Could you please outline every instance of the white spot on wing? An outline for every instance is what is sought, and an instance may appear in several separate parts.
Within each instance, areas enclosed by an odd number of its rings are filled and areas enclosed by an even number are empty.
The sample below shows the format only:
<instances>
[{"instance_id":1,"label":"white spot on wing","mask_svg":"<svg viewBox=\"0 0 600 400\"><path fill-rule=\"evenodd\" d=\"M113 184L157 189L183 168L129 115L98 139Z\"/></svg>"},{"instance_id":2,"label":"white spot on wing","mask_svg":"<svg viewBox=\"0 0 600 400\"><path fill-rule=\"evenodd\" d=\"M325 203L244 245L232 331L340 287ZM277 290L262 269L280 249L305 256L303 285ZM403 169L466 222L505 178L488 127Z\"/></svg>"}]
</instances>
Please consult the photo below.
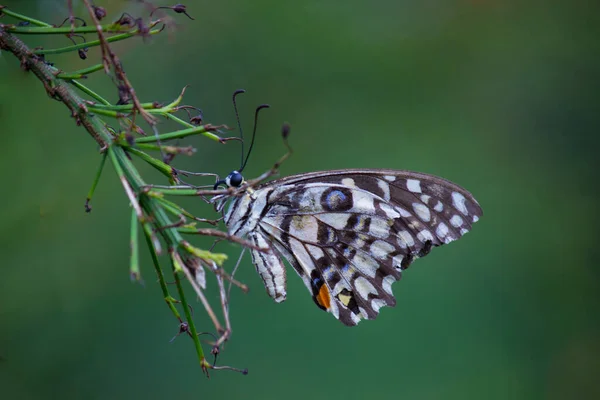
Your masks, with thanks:
<instances>
[{"instance_id":1,"label":"white spot on wing","mask_svg":"<svg viewBox=\"0 0 600 400\"><path fill-rule=\"evenodd\" d=\"M436 235L441 239L442 239L447 235L449 231L448 227L445 223L441 222L437 227L436 230Z\"/></svg>"},{"instance_id":2,"label":"white spot on wing","mask_svg":"<svg viewBox=\"0 0 600 400\"><path fill-rule=\"evenodd\" d=\"M388 175L384 176L384 179L390 182L394 182L396 179L396 177L391 175Z\"/></svg>"},{"instance_id":3,"label":"white spot on wing","mask_svg":"<svg viewBox=\"0 0 600 400\"><path fill-rule=\"evenodd\" d=\"M420 193L422 192L419 180L411 179L407 179L406 183L407 189L411 192L416 193Z\"/></svg>"},{"instance_id":4,"label":"white spot on wing","mask_svg":"<svg viewBox=\"0 0 600 400\"><path fill-rule=\"evenodd\" d=\"M411 233L407 231L404 230L397 233L399 238L398 241L399 245L403 248L406 248L407 246L411 247L415 245L414 239Z\"/></svg>"},{"instance_id":5,"label":"white spot on wing","mask_svg":"<svg viewBox=\"0 0 600 400\"><path fill-rule=\"evenodd\" d=\"M406 210L401 207L397 206L394 208L399 212L401 217L406 218L413 216Z\"/></svg>"},{"instance_id":6,"label":"white spot on wing","mask_svg":"<svg viewBox=\"0 0 600 400\"><path fill-rule=\"evenodd\" d=\"M377 313L378 313L380 308L386 305L386 302L382 299L373 299L371 303L371 306L373 310Z\"/></svg>"},{"instance_id":7,"label":"white spot on wing","mask_svg":"<svg viewBox=\"0 0 600 400\"><path fill-rule=\"evenodd\" d=\"M352 214L342 213L325 213L323 214L319 214L315 215L316 218L325 223L329 225L335 229L340 230L344 229L346 226L349 218Z\"/></svg>"},{"instance_id":8,"label":"white spot on wing","mask_svg":"<svg viewBox=\"0 0 600 400\"><path fill-rule=\"evenodd\" d=\"M317 220L313 216L307 215L297 215L292 218L290 226L289 233L293 236L299 238L304 242L310 242L314 243L317 242L318 236L318 224Z\"/></svg>"},{"instance_id":9,"label":"white spot on wing","mask_svg":"<svg viewBox=\"0 0 600 400\"><path fill-rule=\"evenodd\" d=\"M424 204L416 202L412 204L414 210L416 214L422 221L427 222L430 220L431 216L429 209Z\"/></svg>"},{"instance_id":10,"label":"white spot on wing","mask_svg":"<svg viewBox=\"0 0 600 400\"><path fill-rule=\"evenodd\" d=\"M352 211L360 213L369 214L375 214L375 209L373 199L374 199L372 195L367 192L360 190L352 190L353 202L353 206Z\"/></svg>"},{"instance_id":11,"label":"white spot on wing","mask_svg":"<svg viewBox=\"0 0 600 400\"><path fill-rule=\"evenodd\" d=\"M355 181L351 178L345 178L341 180L342 185L350 187L356 187Z\"/></svg>"},{"instance_id":12,"label":"white spot on wing","mask_svg":"<svg viewBox=\"0 0 600 400\"><path fill-rule=\"evenodd\" d=\"M479 217L475 215L474 217L473 215L473 223L477 222L479 219Z\"/></svg>"},{"instance_id":13,"label":"white spot on wing","mask_svg":"<svg viewBox=\"0 0 600 400\"><path fill-rule=\"evenodd\" d=\"M381 210L384 212L387 217L393 219L397 218L402 215L401 211L396 207L396 208L391 207L391 206L385 203L381 203L380 206Z\"/></svg>"},{"instance_id":14,"label":"white spot on wing","mask_svg":"<svg viewBox=\"0 0 600 400\"><path fill-rule=\"evenodd\" d=\"M450 223L455 227L459 227L463 224L463 220L459 215L455 215L450 219Z\"/></svg>"},{"instance_id":15,"label":"white spot on wing","mask_svg":"<svg viewBox=\"0 0 600 400\"><path fill-rule=\"evenodd\" d=\"M324 253L322 249L316 246L308 245L306 247L312 257L317 260L323 257L324 257Z\"/></svg>"},{"instance_id":16,"label":"white spot on wing","mask_svg":"<svg viewBox=\"0 0 600 400\"><path fill-rule=\"evenodd\" d=\"M373 285L365 278L361 276L354 280L354 286L358 292L361 297L368 300L368 296L370 293L377 294L377 291Z\"/></svg>"},{"instance_id":17,"label":"white spot on wing","mask_svg":"<svg viewBox=\"0 0 600 400\"><path fill-rule=\"evenodd\" d=\"M390 189L389 185L385 182L379 179L377 179L377 183L379 188L382 190L383 194L383 199L387 201L391 200L390 199Z\"/></svg>"},{"instance_id":18,"label":"white spot on wing","mask_svg":"<svg viewBox=\"0 0 600 400\"><path fill-rule=\"evenodd\" d=\"M417 239L422 242L431 241L435 240L434 239L430 231L426 230L421 230L417 235Z\"/></svg>"},{"instance_id":19,"label":"white spot on wing","mask_svg":"<svg viewBox=\"0 0 600 400\"><path fill-rule=\"evenodd\" d=\"M301 242L293 238L290 238L290 252L294 255L302 269L304 270L305 275L310 277L312 272L316 268L310 256Z\"/></svg>"},{"instance_id":20,"label":"white spot on wing","mask_svg":"<svg viewBox=\"0 0 600 400\"><path fill-rule=\"evenodd\" d=\"M377 238L384 239L388 237L390 233L390 225L393 224L393 220L386 220L382 218L373 217L369 226L369 234ZM389 224L388 221L392 221Z\"/></svg>"},{"instance_id":21,"label":"white spot on wing","mask_svg":"<svg viewBox=\"0 0 600 400\"><path fill-rule=\"evenodd\" d=\"M403 255L397 255L395 256L394 256L392 261L393 265L396 269L401 269L401 264L404 257Z\"/></svg>"},{"instance_id":22,"label":"white spot on wing","mask_svg":"<svg viewBox=\"0 0 600 400\"><path fill-rule=\"evenodd\" d=\"M382 282L382 287L385 292L391 295L393 294L392 289L392 283L396 282L395 281L395 278L391 275L389 275L384 278Z\"/></svg>"},{"instance_id":23,"label":"white spot on wing","mask_svg":"<svg viewBox=\"0 0 600 400\"><path fill-rule=\"evenodd\" d=\"M421 201L426 204L428 204L428 203L431 198L431 196L424 194L420 196Z\"/></svg>"},{"instance_id":24,"label":"white spot on wing","mask_svg":"<svg viewBox=\"0 0 600 400\"><path fill-rule=\"evenodd\" d=\"M468 211L465 204L466 200L464 196L461 194L457 192L453 192L452 194L452 198L454 207L458 210L464 215L468 215Z\"/></svg>"},{"instance_id":25,"label":"white spot on wing","mask_svg":"<svg viewBox=\"0 0 600 400\"><path fill-rule=\"evenodd\" d=\"M394 246L387 242L382 240L377 240L371 244L370 248L370 252L374 257L382 260L386 259L389 254L395 250Z\"/></svg>"},{"instance_id":26,"label":"white spot on wing","mask_svg":"<svg viewBox=\"0 0 600 400\"><path fill-rule=\"evenodd\" d=\"M357 252L351 261L352 261L353 265L357 267L362 274L370 277L374 278L379 267L378 263L375 259L370 256L367 256L359 252Z\"/></svg>"},{"instance_id":27,"label":"white spot on wing","mask_svg":"<svg viewBox=\"0 0 600 400\"><path fill-rule=\"evenodd\" d=\"M439 200L435 206L434 205L434 210L438 212L442 212L444 208L443 203L440 201Z\"/></svg>"}]
</instances>

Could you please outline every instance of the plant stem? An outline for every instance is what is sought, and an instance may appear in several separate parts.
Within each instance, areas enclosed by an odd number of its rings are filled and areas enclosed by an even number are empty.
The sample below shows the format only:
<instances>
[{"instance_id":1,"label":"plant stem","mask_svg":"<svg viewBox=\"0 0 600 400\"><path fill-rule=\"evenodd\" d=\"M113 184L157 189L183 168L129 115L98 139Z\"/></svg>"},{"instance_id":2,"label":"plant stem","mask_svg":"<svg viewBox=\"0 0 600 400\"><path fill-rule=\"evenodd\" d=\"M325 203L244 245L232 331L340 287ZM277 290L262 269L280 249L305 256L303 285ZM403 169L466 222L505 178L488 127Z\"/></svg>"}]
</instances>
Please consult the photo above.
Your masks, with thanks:
<instances>
[{"instance_id":1,"label":"plant stem","mask_svg":"<svg viewBox=\"0 0 600 400\"><path fill-rule=\"evenodd\" d=\"M35 25L42 27L53 27L50 24L19 14L5 8L4 8L0 10L0 15L4 14L5 15L10 16L17 19L28 22Z\"/></svg>"},{"instance_id":2,"label":"plant stem","mask_svg":"<svg viewBox=\"0 0 600 400\"><path fill-rule=\"evenodd\" d=\"M68 82L79 89L86 94L105 105L109 105L111 103L84 85L79 82L75 80L70 80Z\"/></svg>"},{"instance_id":3,"label":"plant stem","mask_svg":"<svg viewBox=\"0 0 600 400\"><path fill-rule=\"evenodd\" d=\"M82 43L54 49L44 49L34 50L34 54L42 55L41 54L47 55L50 54L59 54L74 51L85 48L89 48L101 45L101 41L98 40L91 41ZM139 31L135 31L133 32L116 35L106 38L106 41L110 43L119 41L124 40L139 34ZM148 34L152 35L160 33L161 30L155 29L148 32Z\"/></svg>"},{"instance_id":4,"label":"plant stem","mask_svg":"<svg viewBox=\"0 0 600 400\"><path fill-rule=\"evenodd\" d=\"M96 174L93 181L92 186L89 191L86 199L85 208L86 212L90 212L91 211L91 207L89 204L91 201L93 195L100 179L106 160L108 154L109 153L105 151L102 155L101 161Z\"/></svg>"},{"instance_id":5,"label":"plant stem","mask_svg":"<svg viewBox=\"0 0 600 400\"><path fill-rule=\"evenodd\" d=\"M96 65L69 73L59 73L56 78L63 79L80 79L85 77L89 74L100 70L104 68L102 64L96 64Z\"/></svg>"},{"instance_id":6,"label":"plant stem","mask_svg":"<svg viewBox=\"0 0 600 400\"><path fill-rule=\"evenodd\" d=\"M132 210L131 217L130 247L131 252L130 263L130 275L131 279L136 281L140 281L141 277L139 264L138 231L138 226L139 222L136 214L134 210Z\"/></svg>"},{"instance_id":7,"label":"plant stem","mask_svg":"<svg viewBox=\"0 0 600 400\"><path fill-rule=\"evenodd\" d=\"M154 142L158 140L162 142L164 141L176 139L197 134L201 134L207 137L216 141L220 141L222 139L216 135L211 133L207 130L206 126L199 126L197 127L191 128L172 132L155 136L151 136L139 138L135 139L137 143L143 143Z\"/></svg>"},{"instance_id":8,"label":"plant stem","mask_svg":"<svg viewBox=\"0 0 600 400\"><path fill-rule=\"evenodd\" d=\"M7 26L6 31L16 34L44 34L42 35L55 34L65 35L72 34L87 34L91 33L93 34L97 33L97 27L92 25L73 28L69 26L65 27L57 27L46 24L46 26L34 27L27 27ZM132 28L114 23L101 26L103 32L108 33L118 33L133 34L137 33L137 29L133 32L128 32ZM8 15L6 11L2 11ZM155 22L152 26L156 25Z\"/></svg>"}]
</instances>

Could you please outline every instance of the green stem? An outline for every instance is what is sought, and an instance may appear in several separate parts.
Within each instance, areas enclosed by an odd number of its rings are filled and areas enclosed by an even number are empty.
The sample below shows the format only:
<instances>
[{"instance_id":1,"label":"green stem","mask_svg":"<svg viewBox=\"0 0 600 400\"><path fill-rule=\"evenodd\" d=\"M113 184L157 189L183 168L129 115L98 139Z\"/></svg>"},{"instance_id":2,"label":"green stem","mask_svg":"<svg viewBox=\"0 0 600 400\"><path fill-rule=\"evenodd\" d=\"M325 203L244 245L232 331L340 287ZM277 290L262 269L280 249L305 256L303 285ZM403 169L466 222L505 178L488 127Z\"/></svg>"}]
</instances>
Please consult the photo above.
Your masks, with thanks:
<instances>
[{"instance_id":1,"label":"green stem","mask_svg":"<svg viewBox=\"0 0 600 400\"><path fill-rule=\"evenodd\" d=\"M132 111L136 107L132 104L121 105L103 104L97 104L99 105L90 106L94 109L99 109L117 111ZM157 108L155 102L150 102L146 103L141 103L142 108L151 110Z\"/></svg>"},{"instance_id":2,"label":"green stem","mask_svg":"<svg viewBox=\"0 0 600 400\"><path fill-rule=\"evenodd\" d=\"M194 215L187 211L177 204L161 197L162 196L160 196L153 197L158 200L165 208L165 209L169 210L172 214L177 216L182 215L193 220L197 219Z\"/></svg>"},{"instance_id":3,"label":"green stem","mask_svg":"<svg viewBox=\"0 0 600 400\"><path fill-rule=\"evenodd\" d=\"M62 27L57 27L46 24L46 26L38 27L15 27L7 26L5 31L16 34L41 34L45 35L52 34L68 35L69 34L85 34L89 33L94 34L98 32L97 27L92 25L77 27L66 26ZM102 25L101 28L103 33L121 33L126 32L131 34L133 32L128 32L132 28L117 24L111 23L113 24ZM138 32L137 28L135 32ZM3 10L5 14L7 13Z\"/></svg>"},{"instance_id":4,"label":"green stem","mask_svg":"<svg viewBox=\"0 0 600 400\"><path fill-rule=\"evenodd\" d=\"M155 158L144 152L133 147L128 147L127 150L130 153L135 155L152 166L164 175L170 180L173 181L173 176L174 172L173 167Z\"/></svg>"},{"instance_id":5,"label":"green stem","mask_svg":"<svg viewBox=\"0 0 600 400\"><path fill-rule=\"evenodd\" d=\"M24 21L26 21L32 24L42 27L53 27L50 24L19 14L5 8L0 10L0 16L3 14Z\"/></svg>"},{"instance_id":6,"label":"green stem","mask_svg":"<svg viewBox=\"0 0 600 400\"><path fill-rule=\"evenodd\" d=\"M151 237L146 231L145 233L145 237L148 247L150 251L151 258L156 272L163 295L164 299L174 315L177 319L181 321L181 317L178 311L174 305L175 300L169 293L162 269L161 269L157 254L153 245Z\"/></svg>"},{"instance_id":7,"label":"green stem","mask_svg":"<svg viewBox=\"0 0 600 400\"><path fill-rule=\"evenodd\" d=\"M130 264L130 275L131 279L136 281L140 281L141 277L139 263L138 233L138 226L139 222L135 210L132 209L131 218L130 246L131 253Z\"/></svg>"},{"instance_id":8,"label":"green stem","mask_svg":"<svg viewBox=\"0 0 600 400\"><path fill-rule=\"evenodd\" d=\"M174 115L169 113L170 112L164 112L163 118L164 117L170 119L184 126L186 126L189 128L193 128L198 127L186 121L181 119ZM159 111L161 110L156 110Z\"/></svg>"},{"instance_id":9,"label":"green stem","mask_svg":"<svg viewBox=\"0 0 600 400\"><path fill-rule=\"evenodd\" d=\"M188 147L181 147L165 145L166 146L161 146L153 144L140 143L136 143L136 147L140 149L149 150L162 151L169 154L182 154L191 156L197 150L190 146Z\"/></svg>"},{"instance_id":10,"label":"green stem","mask_svg":"<svg viewBox=\"0 0 600 400\"><path fill-rule=\"evenodd\" d=\"M126 114L120 112L108 110L109 109L103 109L92 106L87 106L89 111L98 115L106 116L109 117L117 119L126 117Z\"/></svg>"},{"instance_id":11,"label":"green stem","mask_svg":"<svg viewBox=\"0 0 600 400\"><path fill-rule=\"evenodd\" d=\"M103 69L103 64L96 64L96 65L69 73L59 73L56 78L63 79L80 79L85 77L89 74L100 70Z\"/></svg>"},{"instance_id":12,"label":"green stem","mask_svg":"<svg viewBox=\"0 0 600 400\"><path fill-rule=\"evenodd\" d=\"M69 83L76 87L86 94L98 101L106 105L108 105L111 103L84 85L79 82L75 80L70 80Z\"/></svg>"},{"instance_id":13,"label":"green stem","mask_svg":"<svg viewBox=\"0 0 600 400\"><path fill-rule=\"evenodd\" d=\"M166 195L187 196L198 196L197 192L199 191L196 189L183 189L185 188L177 189L167 189L163 188L151 187L149 191L149 193L156 192L161 193Z\"/></svg>"},{"instance_id":14,"label":"green stem","mask_svg":"<svg viewBox=\"0 0 600 400\"><path fill-rule=\"evenodd\" d=\"M44 49L34 50L33 53L39 55L58 54L70 52L85 48L89 48L101 45L101 40L93 40L95 41L90 41L55 49ZM106 42L110 43L119 41L124 40L139 34L139 31L138 31L116 35L106 38ZM161 30L156 29L149 31L150 35L158 34Z\"/></svg>"},{"instance_id":15,"label":"green stem","mask_svg":"<svg viewBox=\"0 0 600 400\"><path fill-rule=\"evenodd\" d=\"M139 138L135 139L137 143L143 143L154 142L160 140L161 142L176 139L185 137L197 134L201 134L207 137L216 141L220 141L220 137L207 131L205 126L199 126L193 128L181 130L155 136L151 136Z\"/></svg>"},{"instance_id":16,"label":"green stem","mask_svg":"<svg viewBox=\"0 0 600 400\"><path fill-rule=\"evenodd\" d=\"M85 207L87 212L91 212L91 208L89 205L90 202L100 179L107 157L108 153L106 150L102 155L101 161L93 181L92 186L89 191L86 200Z\"/></svg>"}]
</instances>

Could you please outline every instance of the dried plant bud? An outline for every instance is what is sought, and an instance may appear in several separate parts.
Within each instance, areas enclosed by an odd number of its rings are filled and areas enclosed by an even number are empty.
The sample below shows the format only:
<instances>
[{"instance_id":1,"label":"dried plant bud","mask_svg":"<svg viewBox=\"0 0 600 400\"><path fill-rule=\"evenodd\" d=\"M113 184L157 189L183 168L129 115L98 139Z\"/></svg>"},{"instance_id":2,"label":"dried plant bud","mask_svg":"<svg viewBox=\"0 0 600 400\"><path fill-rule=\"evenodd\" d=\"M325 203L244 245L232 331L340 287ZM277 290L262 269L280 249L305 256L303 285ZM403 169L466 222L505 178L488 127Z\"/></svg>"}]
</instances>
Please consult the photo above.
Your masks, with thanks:
<instances>
[{"instance_id":1,"label":"dried plant bud","mask_svg":"<svg viewBox=\"0 0 600 400\"><path fill-rule=\"evenodd\" d=\"M186 15L189 19L194 20L187 12L186 10L186 6L183 4L177 4L173 6L164 6L155 8L151 14L150 15L151 18L154 12L155 11L161 9L170 9L177 13Z\"/></svg>"},{"instance_id":2,"label":"dried plant bud","mask_svg":"<svg viewBox=\"0 0 600 400\"><path fill-rule=\"evenodd\" d=\"M134 20L128 13L124 13L115 23L120 25L129 27L133 26L134 22Z\"/></svg>"},{"instance_id":3,"label":"dried plant bud","mask_svg":"<svg viewBox=\"0 0 600 400\"><path fill-rule=\"evenodd\" d=\"M139 18L135 20L135 23L138 29L139 33L140 34L144 37L148 37L149 36L150 28L144 23L142 18Z\"/></svg>"},{"instance_id":4,"label":"dried plant bud","mask_svg":"<svg viewBox=\"0 0 600 400\"><path fill-rule=\"evenodd\" d=\"M118 90L119 95L119 99L116 104L119 105L124 105L128 104L131 100L131 95L126 85L119 85Z\"/></svg>"},{"instance_id":5,"label":"dried plant bud","mask_svg":"<svg viewBox=\"0 0 600 400\"><path fill-rule=\"evenodd\" d=\"M188 13L187 15L186 6L182 4L176 4L176 5L172 7L173 11L174 11L181 14L181 13L185 15L192 20L194 20Z\"/></svg>"},{"instance_id":6,"label":"dried plant bud","mask_svg":"<svg viewBox=\"0 0 600 400\"><path fill-rule=\"evenodd\" d=\"M284 123L282 126L282 131L281 129L282 137L285 139L287 139L289 135L291 127L290 126L288 123Z\"/></svg>"},{"instance_id":7,"label":"dried plant bud","mask_svg":"<svg viewBox=\"0 0 600 400\"><path fill-rule=\"evenodd\" d=\"M87 51L89 50L88 48L78 49L78 54L80 58L80 59L84 60L87 59Z\"/></svg>"},{"instance_id":8,"label":"dried plant bud","mask_svg":"<svg viewBox=\"0 0 600 400\"><path fill-rule=\"evenodd\" d=\"M190 119L190 123L194 125L201 125L203 120L203 117L202 113L199 114L191 118Z\"/></svg>"},{"instance_id":9,"label":"dried plant bud","mask_svg":"<svg viewBox=\"0 0 600 400\"><path fill-rule=\"evenodd\" d=\"M177 13L185 13L186 11L186 6L182 4L177 4L171 8Z\"/></svg>"},{"instance_id":10,"label":"dried plant bud","mask_svg":"<svg viewBox=\"0 0 600 400\"><path fill-rule=\"evenodd\" d=\"M92 6L95 15L98 20L101 20L106 17L107 13L105 8L103 7L96 6Z\"/></svg>"}]
</instances>

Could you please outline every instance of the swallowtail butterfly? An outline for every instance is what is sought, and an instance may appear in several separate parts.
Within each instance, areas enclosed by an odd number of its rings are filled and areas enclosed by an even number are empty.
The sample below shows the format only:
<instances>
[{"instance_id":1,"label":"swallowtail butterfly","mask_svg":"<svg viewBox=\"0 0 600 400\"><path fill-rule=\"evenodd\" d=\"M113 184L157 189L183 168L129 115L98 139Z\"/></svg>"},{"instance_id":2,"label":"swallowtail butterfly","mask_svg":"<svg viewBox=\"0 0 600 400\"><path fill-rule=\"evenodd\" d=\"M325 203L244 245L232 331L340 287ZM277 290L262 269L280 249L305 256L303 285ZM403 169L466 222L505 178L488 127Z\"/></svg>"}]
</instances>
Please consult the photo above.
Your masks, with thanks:
<instances>
[{"instance_id":1,"label":"swallowtail butterfly","mask_svg":"<svg viewBox=\"0 0 600 400\"><path fill-rule=\"evenodd\" d=\"M269 251L251 250L252 259L270 297L279 302L286 300L286 271L281 258L285 258L304 282L317 306L349 326L355 325L362 319L375 319L383 306L394 306L396 302L392 292L392 283L400 279L402 272L417 258L427 255L432 248L449 243L462 237L483 214L478 203L468 191L445 179L427 174L407 171L379 169L346 169L299 174L268 182L256 187L246 185L241 172L234 171L216 185L225 184L229 187L240 188L234 195L217 195L212 200L218 212L224 212L224 221L230 234L247 239L255 246Z\"/></svg>"}]
</instances>

